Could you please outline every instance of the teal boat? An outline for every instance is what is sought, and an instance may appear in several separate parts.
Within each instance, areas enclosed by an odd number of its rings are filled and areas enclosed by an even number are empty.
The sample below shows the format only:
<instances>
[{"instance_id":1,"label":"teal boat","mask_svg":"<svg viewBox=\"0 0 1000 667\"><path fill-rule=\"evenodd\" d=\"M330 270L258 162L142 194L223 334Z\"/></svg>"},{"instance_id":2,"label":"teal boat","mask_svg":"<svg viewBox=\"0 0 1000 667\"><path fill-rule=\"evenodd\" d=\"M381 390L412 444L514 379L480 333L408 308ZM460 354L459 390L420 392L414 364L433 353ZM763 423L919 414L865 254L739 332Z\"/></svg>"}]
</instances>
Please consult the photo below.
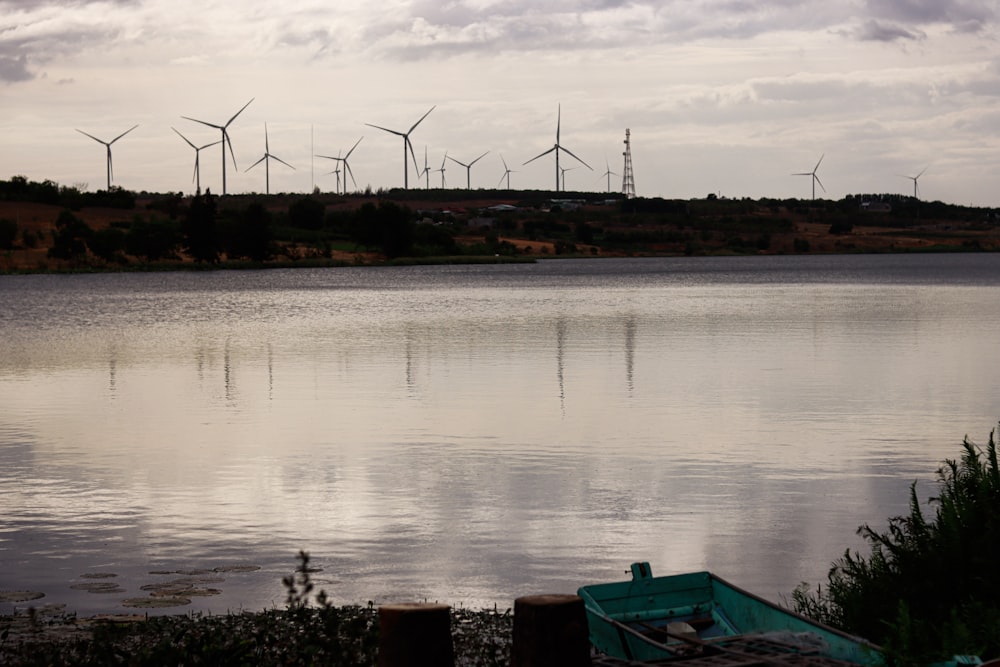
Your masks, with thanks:
<instances>
[{"instance_id":1,"label":"teal boat","mask_svg":"<svg viewBox=\"0 0 1000 667\"><path fill-rule=\"evenodd\" d=\"M813 667L843 665L884 665L880 648L867 641L814 621L747 592L708 572L700 572L654 577L647 562L631 564L632 580L583 586L577 590L585 605L591 642L597 653L612 659L607 664L622 664L615 661L661 664L683 663L684 667L736 665L792 665ZM977 657L969 662L958 661L949 664L981 664Z\"/></svg>"}]
</instances>

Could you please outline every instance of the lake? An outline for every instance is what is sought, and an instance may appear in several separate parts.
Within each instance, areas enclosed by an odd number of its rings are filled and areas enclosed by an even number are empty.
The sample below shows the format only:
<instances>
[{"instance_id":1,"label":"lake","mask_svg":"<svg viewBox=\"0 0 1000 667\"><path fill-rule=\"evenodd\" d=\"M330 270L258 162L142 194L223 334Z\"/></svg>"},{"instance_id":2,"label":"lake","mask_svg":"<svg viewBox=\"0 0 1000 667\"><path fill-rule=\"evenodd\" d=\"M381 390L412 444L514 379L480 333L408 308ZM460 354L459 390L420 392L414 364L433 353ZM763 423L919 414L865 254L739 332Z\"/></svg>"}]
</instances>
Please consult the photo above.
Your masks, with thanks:
<instances>
[{"instance_id":1,"label":"lake","mask_svg":"<svg viewBox=\"0 0 1000 667\"><path fill-rule=\"evenodd\" d=\"M148 587L191 576L212 593L165 612L261 609L285 604L281 579L295 568L299 549L311 554L314 579L338 604L427 600L474 608L510 605L521 594L574 592L579 585L622 579L631 561L649 560L655 575L706 569L771 600L786 600L799 582L824 583L830 562L863 543L854 530L906 512L911 482L923 499L937 491L935 472L944 459L960 457L963 436L985 443L1000 414L1000 254L549 260L537 264L207 272L0 276L0 590L32 589L81 613L123 612L122 600L148 597Z\"/></svg>"}]
</instances>

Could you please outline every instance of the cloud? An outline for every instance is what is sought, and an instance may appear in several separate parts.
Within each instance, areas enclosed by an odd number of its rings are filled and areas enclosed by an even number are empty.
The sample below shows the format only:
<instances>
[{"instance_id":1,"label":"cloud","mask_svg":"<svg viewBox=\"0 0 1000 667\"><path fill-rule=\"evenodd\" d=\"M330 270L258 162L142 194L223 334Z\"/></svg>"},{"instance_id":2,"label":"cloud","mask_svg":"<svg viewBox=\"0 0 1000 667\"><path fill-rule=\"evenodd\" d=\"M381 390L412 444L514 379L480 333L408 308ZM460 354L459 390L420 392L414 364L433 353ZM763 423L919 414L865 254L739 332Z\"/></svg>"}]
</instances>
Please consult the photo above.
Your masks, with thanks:
<instances>
[{"instance_id":1,"label":"cloud","mask_svg":"<svg viewBox=\"0 0 1000 667\"><path fill-rule=\"evenodd\" d=\"M871 19L866 22L855 30L853 34L857 38L863 41L873 41L890 42L898 40L918 40L923 39L927 36L923 31L915 30L909 30L898 25L892 24L884 23Z\"/></svg>"},{"instance_id":2,"label":"cloud","mask_svg":"<svg viewBox=\"0 0 1000 667\"><path fill-rule=\"evenodd\" d=\"M11 83L26 81L35 78L35 74L28 69L28 64L27 57L23 54L16 56L5 55L0 52L0 81Z\"/></svg>"},{"instance_id":3,"label":"cloud","mask_svg":"<svg viewBox=\"0 0 1000 667\"><path fill-rule=\"evenodd\" d=\"M900 23L916 25L949 24L958 32L975 32L996 20L996 11L990 7L996 3L956 0L866 0L866 7L872 16Z\"/></svg>"}]
</instances>

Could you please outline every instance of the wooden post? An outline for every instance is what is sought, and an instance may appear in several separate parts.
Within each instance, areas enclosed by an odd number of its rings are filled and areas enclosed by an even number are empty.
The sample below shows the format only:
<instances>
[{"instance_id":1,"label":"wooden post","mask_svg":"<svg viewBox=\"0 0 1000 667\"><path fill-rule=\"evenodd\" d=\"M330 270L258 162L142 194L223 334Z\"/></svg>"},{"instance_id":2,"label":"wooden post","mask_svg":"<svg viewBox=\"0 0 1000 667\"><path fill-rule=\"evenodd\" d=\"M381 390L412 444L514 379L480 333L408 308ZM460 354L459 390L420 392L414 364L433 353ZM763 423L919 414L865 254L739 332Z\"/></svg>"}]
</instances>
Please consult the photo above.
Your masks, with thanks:
<instances>
[{"instance_id":1,"label":"wooden post","mask_svg":"<svg viewBox=\"0 0 1000 667\"><path fill-rule=\"evenodd\" d=\"M454 667L454 656L450 625L450 607L444 604L422 603L400 603L379 606L380 634L377 667Z\"/></svg>"},{"instance_id":2,"label":"wooden post","mask_svg":"<svg viewBox=\"0 0 1000 667\"><path fill-rule=\"evenodd\" d=\"M521 597L516 599L514 605L513 640L511 662L511 667L586 667L591 665L589 631L583 599L576 595L547 594Z\"/></svg>"}]
</instances>

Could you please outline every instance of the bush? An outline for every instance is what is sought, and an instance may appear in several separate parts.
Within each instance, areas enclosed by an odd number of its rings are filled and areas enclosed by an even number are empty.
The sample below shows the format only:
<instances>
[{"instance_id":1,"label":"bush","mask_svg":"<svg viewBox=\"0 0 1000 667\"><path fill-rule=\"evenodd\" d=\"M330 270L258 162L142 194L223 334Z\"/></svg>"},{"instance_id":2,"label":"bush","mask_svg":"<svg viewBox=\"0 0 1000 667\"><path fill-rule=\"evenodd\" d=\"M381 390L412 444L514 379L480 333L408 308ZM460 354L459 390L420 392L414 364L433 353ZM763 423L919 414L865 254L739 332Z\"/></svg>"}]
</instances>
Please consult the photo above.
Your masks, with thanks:
<instances>
[{"instance_id":1,"label":"bush","mask_svg":"<svg viewBox=\"0 0 1000 667\"><path fill-rule=\"evenodd\" d=\"M934 519L926 519L916 494L916 482L911 486L909 515L891 518L886 532L879 532L864 524L858 530L872 549L867 558L849 550L831 566L826 589L819 588L813 593L803 584L792 595L796 611L864 637L885 647L888 656L900 664L919 664L945 659L957 654L1000 655L1000 507L1000 478L994 429L984 452L966 437L961 460L947 460L937 472L941 494L930 501L935 508Z\"/></svg>"},{"instance_id":2,"label":"bush","mask_svg":"<svg viewBox=\"0 0 1000 667\"><path fill-rule=\"evenodd\" d=\"M0 249L13 249L18 233L18 226L16 222L12 220L4 218L0 218Z\"/></svg>"}]
</instances>

